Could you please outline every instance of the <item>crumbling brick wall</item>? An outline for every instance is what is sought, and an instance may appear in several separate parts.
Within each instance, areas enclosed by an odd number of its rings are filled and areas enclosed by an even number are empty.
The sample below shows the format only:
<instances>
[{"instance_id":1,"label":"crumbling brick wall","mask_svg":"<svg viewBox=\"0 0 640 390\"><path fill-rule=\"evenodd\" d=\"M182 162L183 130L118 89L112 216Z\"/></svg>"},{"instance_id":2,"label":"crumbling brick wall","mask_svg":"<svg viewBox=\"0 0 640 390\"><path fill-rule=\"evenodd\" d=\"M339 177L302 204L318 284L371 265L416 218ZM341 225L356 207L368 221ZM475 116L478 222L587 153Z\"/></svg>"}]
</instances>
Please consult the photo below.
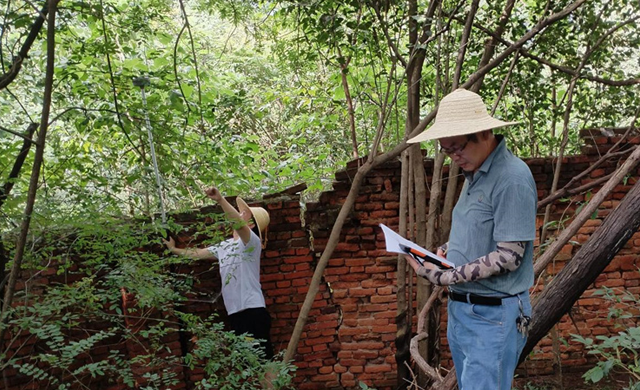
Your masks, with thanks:
<instances>
[{"instance_id":1,"label":"crumbling brick wall","mask_svg":"<svg viewBox=\"0 0 640 390\"><path fill-rule=\"evenodd\" d=\"M379 223L397 228L401 169L399 161L391 161L372 171L366 178L341 233L340 241L326 268L294 358L297 368L295 386L299 390L328 389L357 389L360 381L378 390L393 389L396 384L395 340L396 332L396 256L385 251ZM340 209L349 191L358 162L354 161L336 175L332 190L322 193L317 202L301 204L299 193L305 186L298 186L282 193L269 195L251 204L264 206L271 215L267 246L263 253L261 280L268 309L273 319L272 338L277 352L286 349L316 266ZM571 341L570 333L578 333L584 337L614 334L619 331L615 321L606 320L610 304L593 293L602 286L621 288L636 295L640 294L640 233L636 233L557 327L561 340L557 351L563 370L583 370L594 362L579 344ZM202 275L183 310L205 316L216 312L224 322L225 316L220 300L212 302L210 298L220 291L220 279L216 268L206 261L197 261L174 271ZM586 223L546 269L548 277L555 275L601 223L603 219L619 202L640 177L640 170L636 169L623 183L619 184L599 209L596 215ZM592 164L618 140L620 136L584 133L586 144L581 155L564 157L560 187ZM519 370L521 375L551 374L557 357L548 335L538 345ZM555 159L528 159L538 187L539 198L543 199L550 192ZM569 219L586 199L584 195L574 195L552 205L552 220ZM32 291L39 291L48 284L70 282L53 272L40 272L36 280L30 280ZM579 183L586 184L610 174L620 162L611 158ZM176 373L183 381L180 388L188 389L204 375L197 368ZM442 305L442 364L451 368L451 361L446 346L446 305ZM175 336L165 341L171 354L182 357L186 343ZM25 388L17 372L7 369L4 381L11 390ZM176 221L187 228L201 219L198 212L176 216ZM198 245L198 241L191 241L189 229L179 238L183 244ZM431 180L432 160L425 159L426 179ZM25 270L17 289L24 289L24 281L34 274ZM539 279L532 292L544 288L546 276ZM640 144L640 136L635 136L626 142L632 145ZM27 353L30 344L26 344L14 354ZM545 210L539 210L539 228ZM121 345L121 351L131 346ZM101 356L90 356L94 360Z\"/></svg>"},{"instance_id":2,"label":"crumbling brick wall","mask_svg":"<svg viewBox=\"0 0 640 390\"><path fill-rule=\"evenodd\" d=\"M401 169L399 161L391 161L377 168L366 177L354 206L342 230L340 241L324 274L324 279L333 288L333 299L343 319L336 335L340 350L334 370L339 377L341 388L357 388L357 382L361 381L378 389L391 389L396 385L395 341L396 291L396 257L384 251L384 239L378 224L383 223L393 228L398 227L398 213ZM621 288L636 295L640 294L640 233L636 233L601 275L557 326L560 340L558 349L554 352L551 338L547 336L538 345L519 370L520 376L552 374L557 360L565 371L581 371L593 364L595 357L587 355L581 344L571 341L571 334L579 334L584 337L615 334L620 330L618 321L607 320L610 303L601 297L594 296L595 291L603 286ZM319 256L325 247L334 220L349 191L358 164L355 160L344 170L337 172L332 191L323 193L317 203L307 204L305 220L313 238L315 255ZM556 274L602 222L603 218L614 208L640 177L640 169L636 168L624 183L619 184L598 210L597 214L584 225L547 268L546 275L537 280L533 293L542 289L549 278ZM564 185L594 163L620 139L619 132L609 137L599 132L583 131L582 135L586 142L581 155L564 157L559 187ZM556 162L553 158L527 160L537 184L539 199L549 196ZM585 200L585 195L566 196L551 206L551 220L563 220L567 225ZM613 172L620 162L620 156L605 161L576 185L582 185L603 178ZM446 340L446 305L442 305L442 362L445 367L452 367ZM431 181L432 160L425 159L426 180ZM623 142L627 147L640 144L640 136L635 136ZM544 212L541 208L538 217L538 229L542 227ZM596 186L590 192L595 193L600 187ZM628 324L635 325L637 320L633 319ZM317 389L325 388L318 384Z\"/></svg>"}]
</instances>

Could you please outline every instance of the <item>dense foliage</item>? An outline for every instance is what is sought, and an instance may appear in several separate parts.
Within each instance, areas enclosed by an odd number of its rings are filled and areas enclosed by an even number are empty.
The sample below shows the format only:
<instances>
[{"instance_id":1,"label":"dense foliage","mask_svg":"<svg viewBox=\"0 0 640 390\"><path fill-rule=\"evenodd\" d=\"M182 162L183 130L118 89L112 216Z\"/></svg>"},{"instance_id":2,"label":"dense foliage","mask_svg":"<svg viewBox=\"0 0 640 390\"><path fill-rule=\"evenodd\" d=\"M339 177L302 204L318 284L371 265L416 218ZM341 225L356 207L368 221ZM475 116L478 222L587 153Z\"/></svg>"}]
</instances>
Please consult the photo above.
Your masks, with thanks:
<instances>
[{"instance_id":1,"label":"dense foliage","mask_svg":"<svg viewBox=\"0 0 640 390\"><path fill-rule=\"evenodd\" d=\"M30 347L17 354L4 350L0 351L0 367L4 370L11 368L28 377L24 384L39 383L41 388L70 389L82 384L90 388L103 388L115 384L123 384L129 388L168 389L185 380L184 369L202 373L201 380L192 386L199 389L253 389L261 387L268 372L279 389L290 383L292 367L288 364L267 361L256 340L225 331L218 315L203 316L190 311L194 297L215 304L220 298L219 292L197 289L202 276L188 272L190 259L163 255L157 233L152 225L141 226L112 219L109 225L84 225L62 232L42 232L28 265L47 264L43 270L35 271L25 282L25 292L18 295L16 307L12 308L6 325L12 340L23 344L25 333ZM200 233L208 237L202 244L212 244L221 240L222 222L199 226ZM183 356L171 351L170 346L179 342L188 344L188 352ZM217 262L212 262L207 277L217 272ZM50 281L44 285L38 280L43 272Z\"/></svg>"},{"instance_id":2,"label":"dense foliage","mask_svg":"<svg viewBox=\"0 0 640 390\"><path fill-rule=\"evenodd\" d=\"M148 114L167 206L172 210L203 204L202 186L215 183L229 195L239 194L254 198L305 181L313 192L321 189L336 168L349 158L349 141L340 128L345 116L322 83L332 75L317 69L314 62L294 67L276 55L266 36L270 31L260 31L259 9L243 15L243 25L235 25L202 9L189 8L183 12L173 4L158 2L61 3L56 54L56 78L43 181L37 208L42 222L68 217L64 223L79 217L90 218L96 214L150 214L158 211L158 198L145 119ZM2 127L21 133L31 121L37 122L44 56L44 44L33 46L28 63L23 66L20 79L2 94ZM23 140L5 132L0 132L0 172L7 174ZM6 223L19 217L28 178L23 176L3 210ZM15 44L33 15L26 13L13 18L7 14L5 40L7 46ZM148 77L150 84L145 89L146 105L142 99L142 91L131 82L138 77Z\"/></svg>"},{"instance_id":3,"label":"dense foliage","mask_svg":"<svg viewBox=\"0 0 640 390\"><path fill-rule=\"evenodd\" d=\"M640 297L626 290L604 287L593 294L601 296L611 304L608 317L616 320L616 326L617 334L610 336L603 335L592 338L586 338L576 334L572 335L573 340L584 344L589 354L597 356L599 360L595 367L586 372L582 377L587 381L595 383L600 381L606 376L620 373L629 378L629 386L623 390L635 390L640 389L640 362L638 354L638 347L640 343L640 329L631 320L635 317Z\"/></svg>"},{"instance_id":4,"label":"dense foliage","mask_svg":"<svg viewBox=\"0 0 640 390\"><path fill-rule=\"evenodd\" d=\"M41 222L63 219L91 218L96 214L151 214L158 211L158 197L145 118L149 117L165 200L169 209L189 208L204 202L200 187L214 182L228 194L243 194L255 197L305 181L313 194L330 185L332 173L355 155L367 154L382 120L384 132L382 150L396 145L405 136L406 82L400 56L409 57L406 3L312 2L303 6L295 2L170 2L154 0L141 2L110 1L61 3L58 18L55 85L45 164L37 208ZM485 78L483 94L489 103L496 98L506 76L509 82L497 108L498 116L522 121L509 136L511 145L521 156L556 154L562 129L567 86L572 74L561 69L575 69L588 51L569 121L569 152L579 148L578 130L582 128L619 127L629 123L639 102L633 88L594 81L593 77L616 81L638 76L638 39L635 20L636 6L613 1L581 7L572 17L559 22L527 45L510 73L508 60ZM438 16L439 43L429 42L421 82L424 112L428 112L449 87L465 10L457 2L445 1ZM17 79L1 94L2 127L21 134L31 122L38 122L46 43L41 38L34 43ZM15 2L4 5L2 64L5 72L36 15ZM483 6L476 15L474 35L469 44L461 79L475 71L490 28L501 13L501 4ZM533 1L516 7L504 35L503 45L523 35L543 15L543 3ZM6 178L23 140L0 130L0 170ZM27 179L23 174L3 208L5 227L20 217ZM145 89L146 105L132 79L148 76L150 83ZM556 66L546 66L540 58Z\"/></svg>"}]
</instances>

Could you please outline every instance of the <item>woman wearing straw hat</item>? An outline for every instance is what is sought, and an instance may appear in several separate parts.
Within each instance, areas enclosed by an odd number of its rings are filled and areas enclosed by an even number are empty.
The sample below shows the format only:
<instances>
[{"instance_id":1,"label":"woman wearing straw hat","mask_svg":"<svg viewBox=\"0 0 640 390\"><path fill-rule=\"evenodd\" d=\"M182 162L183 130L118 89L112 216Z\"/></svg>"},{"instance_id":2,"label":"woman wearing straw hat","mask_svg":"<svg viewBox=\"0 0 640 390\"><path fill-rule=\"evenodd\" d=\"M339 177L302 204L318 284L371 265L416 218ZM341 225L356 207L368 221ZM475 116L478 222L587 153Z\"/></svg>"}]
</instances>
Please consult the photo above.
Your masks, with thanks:
<instances>
[{"instance_id":1,"label":"woman wearing straw hat","mask_svg":"<svg viewBox=\"0 0 640 390\"><path fill-rule=\"evenodd\" d=\"M480 96L464 89L459 89L442 98L434 125L408 142L413 143L430 140L438 140L442 151L461 167L466 179L453 212L449 242L438 248L437 253L455 264L457 268L442 270L427 262L422 267L410 256L405 256L418 275L437 285L449 286L447 335L460 390L509 390L521 351L525 344L531 309L528 291L533 282L533 242L535 238L535 220L537 208L537 192L535 182L527 165L508 150L503 136L493 134L493 129L511 125L517 122L505 122L490 116Z\"/></svg>"},{"instance_id":2,"label":"woman wearing straw hat","mask_svg":"<svg viewBox=\"0 0 640 390\"><path fill-rule=\"evenodd\" d=\"M165 242L166 246L172 253L195 259L218 259L222 285L222 294L230 325L233 331L239 335L247 333L261 340L267 358L273 358L273 349L270 339L271 317L267 311L260 283L260 261L263 236L270 221L269 214L263 207L249 207L245 201L239 197L235 198L239 209L234 208L221 194L215 186L204 191L208 197L215 201L222 207L227 219L234 222L233 231L233 237L213 246L206 248L177 248L172 238Z\"/></svg>"}]
</instances>

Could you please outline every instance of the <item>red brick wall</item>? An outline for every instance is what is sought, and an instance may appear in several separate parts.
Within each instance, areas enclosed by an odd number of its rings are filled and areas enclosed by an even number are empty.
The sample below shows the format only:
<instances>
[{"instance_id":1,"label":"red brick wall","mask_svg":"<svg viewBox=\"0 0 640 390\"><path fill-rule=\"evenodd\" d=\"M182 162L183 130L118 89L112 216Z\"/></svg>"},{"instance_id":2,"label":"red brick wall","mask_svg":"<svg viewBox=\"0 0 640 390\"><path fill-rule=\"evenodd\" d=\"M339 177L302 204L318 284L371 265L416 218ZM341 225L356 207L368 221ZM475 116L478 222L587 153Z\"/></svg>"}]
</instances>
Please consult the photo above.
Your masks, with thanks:
<instances>
[{"instance_id":1,"label":"red brick wall","mask_svg":"<svg viewBox=\"0 0 640 390\"><path fill-rule=\"evenodd\" d=\"M358 380L380 390L393 388L396 381L394 352L396 301L396 257L384 251L384 240L378 224L382 223L397 228L401 169L399 162L395 161L379 167L368 175L342 231L340 242L333 255L325 272L324 280L332 285L334 302L341 314L342 322L336 333L340 349L334 369L343 388L355 388ZM572 320L567 314L557 326L561 338L559 351L564 371L580 371L593 364L594 358L586 354L581 345L572 341L570 334L579 334L584 337L618 333L619 321L606 320L610 304L600 297L593 297L593 292L602 286L622 288L636 295L640 294L640 233L636 233L592 286L584 294L571 311ZM313 237L315 255L319 257L325 246L337 214L349 191L357 166L355 160L345 170L337 172L332 191L323 193L318 202L309 204L305 215L306 227ZM575 244L567 244L548 268L548 275L555 275L589 237L602 220L618 203L640 176L640 169L636 169L624 184L620 184L601 206L595 218L588 221L571 240ZM581 155L564 158L560 186L565 184L591 165L620 138L584 133L586 144ZM550 337L545 337L518 372L522 376L552 374L554 357ZM527 161L536 180L540 199L548 195L552 184L555 159L532 159ZM573 215L581 202L585 201L583 194L553 203L551 220L559 220ZM620 161L616 158L604 163L577 185L582 185L613 172ZM443 365L451 368L450 354L446 349L446 305L442 306L443 324L441 338ZM431 182L432 160L425 160L427 180ZM547 279L546 275L538 280L533 292L541 290ZM540 209L538 219L538 227L542 225L545 209ZM627 144L636 145L640 143L640 136L628 140ZM316 389L330 388L318 383ZM590 192L597 192L598 186Z\"/></svg>"},{"instance_id":2,"label":"red brick wall","mask_svg":"<svg viewBox=\"0 0 640 390\"><path fill-rule=\"evenodd\" d=\"M326 269L295 356L297 389L357 389L359 380L379 390L393 389L396 382L395 348L396 286L396 256L386 253L379 222L397 228L400 184L400 163L394 160L372 171L366 179L343 228L340 241ZM357 162L353 162L344 170L336 173L333 189L320 195L319 201L301 206L298 188L284 193L266 196L259 204L267 208L271 216L267 245L262 258L262 284L268 308L273 318L272 338L277 352L286 349L301 306L304 300L317 262L325 246L334 222L351 186L351 180L357 168ZM566 315L557 326L561 337L560 350L563 370L582 370L594 361L580 346L569 339L571 333L578 333L585 337L617 333L616 322L607 320L609 304L601 298L593 296L594 290L602 286L623 288L637 295L640 291L640 275L636 270L640 263L640 233L636 233L603 273L572 309L572 319ZM207 262L199 261L175 271L199 273L201 277L183 310L206 316L213 312L224 314L221 299L211 304L201 299L221 290L218 271ZM640 176L637 168L626 184L620 184L600 208L597 217L587 222L573 239L577 245L567 244L548 269L550 275L555 274L602 221ZM588 140L582 155L568 157L563 160L561 186L596 161L599 153L609 148L618 139L599 136ZM552 341L548 337L542 340L520 369L520 375L551 374L553 365ZM547 195L553 178L554 159L533 159L528 161L537 183L540 199ZM552 211L552 220L573 215L584 196L572 196L569 202L555 202ZM202 377L202 371L181 370L177 375L185 381L180 388L188 389ZM580 184L596 179L613 171L618 164L616 159L602 165ZM443 305L442 348L443 364L449 368L451 364L446 347L446 305ZM26 388L14 371L4 372L11 389ZM181 356L181 341L175 335L165 341L174 356ZM54 272L39 274L38 283L45 284L64 282ZM200 216L191 214L176 216L178 222L188 227L193 225ZM127 350L132 357L136 355L135 346L119 345L120 350ZM179 240L194 246L188 230ZM429 182L432 168L432 160L424 160ZM534 289L534 293L544 286L546 279L542 277ZM640 136L629 141L635 145L640 143ZM545 210L539 210L539 225ZM29 353L24 349L15 353ZM30 275L25 271L24 280Z\"/></svg>"}]
</instances>

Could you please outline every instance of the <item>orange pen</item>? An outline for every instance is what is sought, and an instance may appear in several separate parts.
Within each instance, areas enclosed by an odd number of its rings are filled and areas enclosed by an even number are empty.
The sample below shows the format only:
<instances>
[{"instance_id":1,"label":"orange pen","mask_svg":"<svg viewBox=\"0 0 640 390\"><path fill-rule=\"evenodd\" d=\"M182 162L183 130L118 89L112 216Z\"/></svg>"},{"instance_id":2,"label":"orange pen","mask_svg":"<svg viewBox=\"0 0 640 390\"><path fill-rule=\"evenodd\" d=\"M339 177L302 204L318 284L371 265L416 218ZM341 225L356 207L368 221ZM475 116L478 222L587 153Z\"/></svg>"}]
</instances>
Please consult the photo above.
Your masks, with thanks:
<instances>
[{"instance_id":1,"label":"orange pen","mask_svg":"<svg viewBox=\"0 0 640 390\"><path fill-rule=\"evenodd\" d=\"M425 260L429 262L438 266L442 268L449 269L453 268L448 264L444 263L438 259L438 258L426 253L422 253L422 252L414 248L409 247L401 244L399 244L400 248L404 251L409 254L413 257L421 264L423 264Z\"/></svg>"}]
</instances>

